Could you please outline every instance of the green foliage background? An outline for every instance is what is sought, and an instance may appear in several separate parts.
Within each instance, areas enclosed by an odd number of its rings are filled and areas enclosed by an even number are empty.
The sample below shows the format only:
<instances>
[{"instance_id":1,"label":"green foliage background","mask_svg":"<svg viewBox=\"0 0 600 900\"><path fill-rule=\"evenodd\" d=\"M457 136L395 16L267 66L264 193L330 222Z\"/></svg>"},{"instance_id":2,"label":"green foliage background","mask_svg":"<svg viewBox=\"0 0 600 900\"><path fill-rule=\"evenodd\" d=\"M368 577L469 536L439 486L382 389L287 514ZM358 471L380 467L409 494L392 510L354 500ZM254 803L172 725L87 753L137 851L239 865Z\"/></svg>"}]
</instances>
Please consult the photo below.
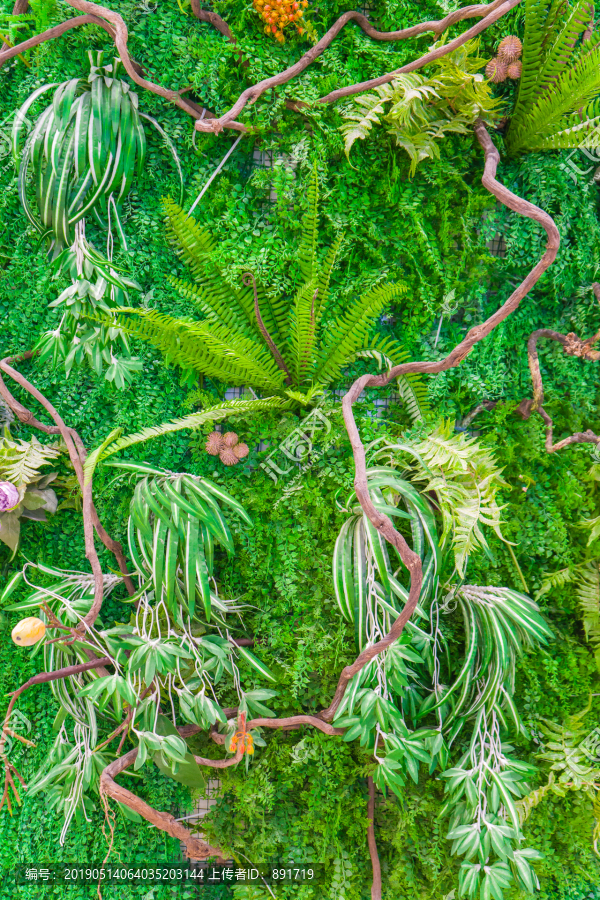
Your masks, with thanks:
<instances>
[{"instance_id":1,"label":"green foliage background","mask_svg":"<svg viewBox=\"0 0 600 900\"><path fill-rule=\"evenodd\" d=\"M339 113L325 106L302 116L285 109L284 98L312 99L336 88L398 67L428 47L428 36L397 44L376 43L351 24L318 61L288 87L266 94L242 118L258 130L243 139L195 212L217 235L228 278L237 282L245 268L282 289L297 238L313 161L321 182L324 240L343 229L347 239L333 280L338 303L384 278L405 280L410 291L379 327L401 339L414 358L439 359L476 323L498 306L542 254L543 236L533 224L497 207L481 186L482 153L468 135L445 141L440 161L424 163L409 181L409 162L382 133L353 149L352 166L344 158ZM492 413L484 412L473 423L505 468L506 528L531 593L545 574L584 558L587 533L578 526L582 518L600 514L596 484L586 478L592 459L587 445L547 456L539 419L522 423L511 410L529 390L525 343L531 331L542 326L586 336L597 329L598 311L589 288L600 267L599 196L588 175L571 178L564 153L553 152L500 163L499 176L508 187L553 214L563 240L558 259L517 312L455 369L428 380L430 400L435 414L459 418L484 399L502 400ZM255 528L237 532L238 554L233 562L222 561L221 580L228 591L250 605L245 622L260 643L262 659L280 676L279 695L271 704L279 714L316 710L328 702L341 667L353 658L353 635L336 614L330 571L331 551L343 517L335 507L335 493L352 485L353 465L338 406L332 406L333 435L318 463L302 477L300 490L281 499L285 485L271 482L258 465L267 452L256 449L260 439L277 443L298 421L291 415L232 422L252 451L243 464L228 470L202 452L203 436L180 433L136 450L136 456L171 469L208 474L235 495L253 515ZM366 844L366 757L352 744L309 730L270 734L246 774L243 767L223 771L223 795L210 816L210 837L255 860L271 855L324 863L332 874L324 889L278 888L280 897L369 898L370 869ZM193 86L192 97L220 114L244 87L293 63L309 46L294 37L281 46L266 38L249 1L214 2L238 38L238 48L171 2L158 4L112 0L130 28L130 54L146 66L149 78L176 89ZM91 448L115 426L131 431L186 413L186 386L146 346L139 346L145 369L132 389L120 394L84 370L65 375L31 363L22 366ZM436 816L441 806L442 784L423 775L419 786L407 786L405 800L380 801L376 824L386 899L439 900L453 894L457 869ZM65 285L50 281L45 255L19 207L15 170L6 155L0 159L0 317L2 356L28 350L41 332L55 325L58 313L46 307ZM526 657L519 674L517 702L529 727L542 715L557 721L585 706L588 693L600 690L593 654L586 643L571 588L546 594L542 603L557 635L552 647ZM182 270L164 240L160 197L177 191L175 171L157 136L150 133L148 162L126 205L125 228L131 246L131 273L162 311L184 315L188 309L166 280ZM526 824L531 844L544 852L541 898L600 898L600 867L591 847L592 805L575 794L549 799ZM107 849L100 815L73 826L62 849L57 844L62 822L36 796L11 816L0 815L0 866L6 875L0 896L13 896L9 872L17 862L102 861ZM37 85L85 74L89 47L111 49L106 33L89 25L32 51L30 69L15 60L1 69L0 121L7 119ZM597 370L548 346L540 347L549 410L555 418L557 439L575 430L599 429ZM189 117L152 94L140 92L140 107L157 118L177 145L184 171L186 209L233 142L232 132L193 139ZM79 514L65 509L47 525L26 524L19 558L85 569ZM126 822L117 814L114 855L130 862L176 858L177 844L154 830ZM47 687L25 694L18 707L32 721L36 750L20 752L25 777L36 771L52 741L53 703ZM445 4L407 0L376 0L369 15L384 30L444 16ZM105 469L95 481L100 515L110 533L122 540L130 493ZM14 689L36 671L37 661L9 641L13 618L5 614L1 622L0 673L2 692ZM522 586L505 546L491 538L497 561L472 560L469 578L473 583ZM191 801L173 782L147 769L135 788L159 809L185 808ZM404 410L393 406L384 422L368 401L358 415L364 439L410 427ZM520 29L518 9L483 36L482 54L490 58L500 37ZM320 35L347 6L323 0L309 14ZM105 897L184 897L181 889L122 888L105 891ZM434 345L444 296L454 289L459 304ZM67 896L67 888L19 888L22 898ZM102 614L106 623L126 620L128 608L112 600ZM499 232L506 241L506 256L493 257L485 244ZM59 0L51 9L50 22L60 21L73 11ZM95 888L68 888L68 897L95 897ZM205 756L223 751L201 738L196 746ZM591 730L598 722L600 704L595 697L588 721ZM533 759L536 743L521 742L521 757ZM222 398L226 386L206 383L204 390ZM235 898L267 897L238 887ZM11 12L10 0L0 0L0 13ZM591 164L580 154L574 159L583 170ZM13 570L3 556L2 579ZM274 168L259 164L271 152ZM248 66L236 62L240 48ZM103 553L104 570L113 562Z\"/></svg>"}]
</instances>

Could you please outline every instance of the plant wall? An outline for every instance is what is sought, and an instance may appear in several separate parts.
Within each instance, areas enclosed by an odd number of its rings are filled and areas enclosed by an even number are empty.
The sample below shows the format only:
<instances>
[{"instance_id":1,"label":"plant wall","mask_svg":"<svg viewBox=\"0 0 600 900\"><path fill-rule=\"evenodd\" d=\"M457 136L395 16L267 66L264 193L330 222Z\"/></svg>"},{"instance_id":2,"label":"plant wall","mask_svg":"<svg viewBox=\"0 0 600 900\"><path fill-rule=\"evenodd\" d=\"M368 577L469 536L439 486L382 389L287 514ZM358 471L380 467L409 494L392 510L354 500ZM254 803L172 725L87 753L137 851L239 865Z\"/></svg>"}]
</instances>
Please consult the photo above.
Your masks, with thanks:
<instances>
[{"instance_id":1,"label":"plant wall","mask_svg":"<svg viewBox=\"0 0 600 900\"><path fill-rule=\"evenodd\" d=\"M379 2L354 12L338 4L116 0L108 8L80 0L0 1L0 224L0 302L2 313L0 492L2 683L7 696L39 673L68 672L5 699L0 853L6 897L14 895L14 866L31 863L171 860L189 857L312 863L326 873L322 885L271 887L277 897L384 898L588 898L600 895L597 741L600 628L597 374L599 200L595 172L599 51L591 4L508 0L458 12L454 3ZM190 814L216 767L221 789L198 838L173 820ZM180 887L103 887L106 897L185 897ZM238 886L205 896L269 897L269 889ZM19 886L22 897L64 896L66 887ZM97 896L96 885L69 889L71 896Z\"/></svg>"}]
</instances>

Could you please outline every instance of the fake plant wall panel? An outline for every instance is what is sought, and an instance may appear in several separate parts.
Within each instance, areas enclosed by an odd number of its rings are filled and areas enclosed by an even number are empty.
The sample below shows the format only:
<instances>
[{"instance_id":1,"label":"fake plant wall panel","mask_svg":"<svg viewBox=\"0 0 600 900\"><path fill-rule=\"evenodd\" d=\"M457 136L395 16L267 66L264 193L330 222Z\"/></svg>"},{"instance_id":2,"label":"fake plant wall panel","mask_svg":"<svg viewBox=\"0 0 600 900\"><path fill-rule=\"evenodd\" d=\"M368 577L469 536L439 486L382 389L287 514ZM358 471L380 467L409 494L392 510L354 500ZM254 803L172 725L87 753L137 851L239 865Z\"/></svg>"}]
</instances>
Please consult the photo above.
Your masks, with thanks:
<instances>
[{"instance_id":1,"label":"fake plant wall panel","mask_svg":"<svg viewBox=\"0 0 600 900\"><path fill-rule=\"evenodd\" d=\"M409 181L407 161L382 134L354 146L350 165L344 157L340 113L325 107L305 117L284 109L284 90L260 98L252 120L265 128L262 144L245 136L195 213L216 235L226 278L237 284L243 267L276 286L284 285L315 159L322 192L322 233L325 244L341 229L346 237L333 283L340 306L381 278L407 281L409 299L397 302L378 329L401 340L415 359L440 357L502 300L538 258L542 245L535 227L499 210L480 184L483 155L470 136L453 136L442 145L440 161L425 161ZM596 306L582 288L596 278L598 222L596 190L564 170L566 152L501 162L501 181L555 216L563 241L560 257L519 309L454 371L429 379L429 397L436 413L460 418L484 398L502 401L493 413L484 412L474 423L504 469L505 535L511 540L529 592L543 588L543 575L586 559L588 533L579 529L580 519L597 514L595 482L585 480L592 460L585 446L546 456L538 420L518 421L509 406L530 391L525 341L540 326L586 334L595 331ZM330 570L334 540L344 519L334 499L349 490L353 474L352 456L338 413L332 418L334 441L289 498L256 467L268 454L254 449L260 439L278 443L297 422L291 415L228 420L252 451L246 461L228 470L203 452L204 436L180 432L132 451L131 456L174 471L189 471L220 483L244 505L256 523L251 532L233 525L236 557L220 559L224 591L251 606L244 618L266 664L277 674L279 695L268 704L279 715L317 711L330 700L340 668L354 659L354 632L337 615ZM223 770L224 795L210 817L210 839L255 858L294 851L298 858L323 860L332 874L325 895L357 900L370 896L370 877L365 836L367 754L358 746L310 730L271 734L246 775L243 766ZM129 23L131 54L147 66L149 78L178 87L193 86L196 100L219 113L231 104L241 88L292 63L309 44L267 42L255 13L237 2L218 5L239 41L235 48L207 24L200 24L184 7L124 2L113 4ZM116 393L94 374L33 366L27 371L91 449L116 426L128 433L190 412L178 374L142 343L133 344L145 367L130 391ZM443 785L423 773L417 787L409 780L402 801L380 801L375 826L388 897L446 898L455 888L459 861L450 855L445 822L436 819L443 803ZM571 591L553 587L540 600L557 636L549 651L537 650L521 663L515 695L527 727L536 728L540 715L558 723L582 709L597 686L594 658L581 627L578 603ZM59 315L46 307L67 284L50 281L48 264L19 207L14 171L7 163L1 175L4 268L0 282L3 355L30 349L32 336L58 325ZM166 280L185 273L164 241L160 196L177 193L176 169L158 137L149 133L147 166L133 188L122 218L132 256L118 256L141 286L144 302L174 316L195 313ZM546 854L538 869L544 898L595 897L600 879L590 843L594 820L590 799L574 794L562 799L554 795L527 820L528 843ZM315 66L289 87L299 101L402 65L416 55L412 42L380 44L350 25ZM113 52L105 31L81 28L32 52L32 70L17 61L2 69L1 114L10 115L41 82L82 76L90 45ZM597 427L594 367L542 348L547 405L563 433ZM232 143L232 134L197 138L198 154L192 149L188 116L139 88L140 104L166 128L182 159L187 209ZM26 558L80 570L86 567L78 514L67 508L45 526L25 525L21 550ZM40 800L34 797L1 822L3 866L13 865L16 849L42 859L50 834L57 845L62 819L50 812L39 829ZM32 775L52 744L53 702L46 687L27 693L18 707L35 717L37 749L22 753L24 774ZM112 470L100 468L94 480L99 516L111 534L124 543L128 501ZM490 536L495 563L474 557L468 577L475 583L524 588L506 545ZM124 822L117 812L115 849L168 858L176 848L145 827ZM93 814L92 826L78 826L52 858L103 859L102 815ZM385 30L445 15L439 5L379 3L370 15ZM165 811L185 801L175 783L145 766L136 791ZM6 650L3 670L7 692L38 670L22 652ZM491 57L501 36L521 28L517 9L482 38L482 54ZM311 15L320 35L345 8L330 2ZM111 598L101 612L108 624L127 621L131 608ZM484 243L500 230L508 247L505 259L490 257ZM410 424L405 411L394 411L386 432L393 439ZM364 443L383 433L366 413L358 417ZM219 756L221 749L202 736L194 750L204 756ZM273 170L256 164L255 150L283 163ZM516 741L521 759L534 759L536 743ZM449 631L452 647L460 654L463 635L460 624ZM19 614L4 613L5 646ZM207 383L202 387L216 402L226 386ZM599 712L596 698L585 722L593 729ZM362 362L349 372L340 389L367 368ZM114 563L103 549L100 558L104 571ZM53 22L72 13L60 3ZM122 888L120 897L145 893Z\"/></svg>"}]
</instances>

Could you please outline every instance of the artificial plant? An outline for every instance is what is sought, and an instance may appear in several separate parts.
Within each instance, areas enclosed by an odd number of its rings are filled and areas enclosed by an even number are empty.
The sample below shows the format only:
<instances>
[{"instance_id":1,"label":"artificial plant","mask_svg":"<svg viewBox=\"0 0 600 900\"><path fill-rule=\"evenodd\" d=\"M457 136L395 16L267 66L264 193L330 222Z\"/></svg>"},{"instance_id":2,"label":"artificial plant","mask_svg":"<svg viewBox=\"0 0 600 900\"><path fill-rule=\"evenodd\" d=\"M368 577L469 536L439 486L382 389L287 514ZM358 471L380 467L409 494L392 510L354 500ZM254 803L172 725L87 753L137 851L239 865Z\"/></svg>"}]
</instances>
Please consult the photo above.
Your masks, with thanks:
<instances>
[{"instance_id":1,"label":"artificial plant","mask_svg":"<svg viewBox=\"0 0 600 900\"><path fill-rule=\"evenodd\" d=\"M268 408L268 398L272 397L279 406L282 398L292 408L310 405L333 382L339 380L342 370L359 357L377 356L390 365L406 357L406 351L395 339L372 336L373 326L391 301L405 293L405 285L382 283L352 300L345 310L336 309L330 299L330 279L340 250L341 236L326 252L321 252L318 242L318 180L315 169L308 191L308 207L297 257L302 280L294 296L275 296L271 291L259 290L252 272L243 275L243 287L233 287L227 282L216 260L216 244L208 231L200 226L172 201L166 201L168 233L180 258L188 265L194 278L194 285L172 278L179 292L196 306L203 317L199 321L173 317L151 309L129 309L117 319L118 326L129 334L151 342L172 362L196 376L205 375L228 384L247 386L266 395L262 408ZM411 387L410 381L402 380L406 392Z\"/></svg>"},{"instance_id":2,"label":"artificial plant","mask_svg":"<svg viewBox=\"0 0 600 900\"><path fill-rule=\"evenodd\" d=\"M138 96L118 74L120 60L116 57L110 65L103 65L103 52L89 53L90 71L87 81L76 77L60 84L45 84L35 90L15 114L12 130L12 153L18 170L20 202L31 226L50 242L48 252L55 278L66 274L72 282L51 305L64 310L58 328L48 331L38 343L42 358L64 363L67 376L73 365L87 362L98 375L106 368L105 377L122 389L142 367L139 360L132 358L126 336L117 328L97 322L98 313L122 304L130 291L141 288L113 262L114 233L118 236L125 254L128 249L121 221L122 203L128 196L135 176L142 174L146 153L146 140L142 120L150 122L165 140L180 167L172 142L155 119L138 111ZM85 237L85 221L92 219L107 233L106 256L95 249ZM39 98L55 87L51 104L40 114L20 148L29 112ZM31 180L35 189L35 201L29 198ZM119 344L122 356L114 355Z\"/></svg>"},{"instance_id":3,"label":"artificial plant","mask_svg":"<svg viewBox=\"0 0 600 900\"><path fill-rule=\"evenodd\" d=\"M42 474L40 469L60 456L63 449L58 443L50 444L42 444L33 436L30 441L18 440L13 439L6 425L0 443L0 541L9 547L15 556L19 543L21 520L28 519L45 522L47 513L53 514L57 511L58 499L53 489L48 486L58 477L56 472Z\"/></svg>"},{"instance_id":4,"label":"artificial plant","mask_svg":"<svg viewBox=\"0 0 600 900\"><path fill-rule=\"evenodd\" d=\"M499 118L502 103L492 96L492 84L478 71L486 65L486 59L478 57L479 41L471 41L435 61L433 74L426 76L410 73L400 75L391 82L377 86L374 93L361 94L344 113L345 124L341 128L347 157L356 139L364 140L375 126L384 122L395 143L407 153L411 160L410 175L414 175L418 164L426 158L440 158L439 142L450 133L466 134L478 118L490 124Z\"/></svg>"},{"instance_id":5,"label":"artificial plant","mask_svg":"<svg viewBox=\"0 0 600 900\"><path fill-rule=\"evenodd\" d=\"M538 210L522 202L519 206L519 199L502 188L495 180L495 167L497 160L490 142L483 129L476 129L476 133L480 142L486 151L486 166L485 177L487 185L501 201L509 203L520 212L524 212L544 224L547 229L550 240L550 246L541 263L537 265L525 285L521 286L511 297L507 305L503 306L492 322L486 323L482 329L474 329L460 345L444 359L438 359L431 363L414 363L415 368L421 367L426 371L438 372L458 364L477 341L490 332L494 326L500 322L502 318L514 310L527 291L544 270L552 261L558 246L558 236L551 220ZM354 449L357 457L357 466L360 496L358 498L360 503L366 507L371 517L375 518L375 526L381 534L385 534L403 553L402 560L406 562L411 573L411 590L407 607L405 611L406 615L401 615L399 624L393 626L383 640L385 647L376 647L371 659L381 651L394 644L394 641L403 627L404 623L414 608L415 596L419 594L418 585L414 590L412 582L418 582L420 564L406 549L399 537L385 520L385 516L379 516L369 505L368 489L365 494L364 485L361 480L363 473L361 466L360 447L360 439L352 428L353 421L351 411L348 414L348 403L351 408L351 401L357 397L365 383L369 386L382 386L389 376L373 376L373 382L368 379L362 384L356 386L356 390L353 390L346 407L346 413ZM91 9L109 17L112 22L121 19L118 15L92 4L77 2L72 5L87 13ZM111 770L106 774L105 783L115 796L119 787L114 777L119 767L124 765L122 759L116 766L112 763L107 767ZM490 16L496 13L498 18L510 9L511 4L491 4L492 7L496 6L496 10L488 8L483 10L484 14L483 28L490 24ZM203 126L197 130L217 130L225 123L213 120L204 115L198 122ZM373 855L374 837L374 802L369 808L369 818L371 822L369 837L373 839L369 841L375 870L376 849ZM242 109L246 101L256 99L263 90L262 85L261 88L254 91L250 89L240 105ZM474 14L463 10L459 14L449 18L449 23L454 22L467 15ZM83 483L82 488L86 501L89 505L89 493L91 489ZM315 723L310 723L322 728L328 717L324 715ZM358 14L345 14L344 24L352 18L358 19ZM505 880L502 868L494 870L498 872L498 882ZM345 676L349 673L345 673L340 690L343 695L347 680ZM100 581L95 578L94 589L96 593L101 588ZM377 876L375 876L374 891L381 890L381 884L377 885ZM123 44L123 31L117 35L117 40ZM158 817L159 823L168 824L168 819ZM445 26L444 24L434 23L441 31ZM373 652L373 647L366 647L367 652ZM496 883L494 889L497 893L500 889ZM332 40L334 35L329 35L328 42ZM359 669L365 657L358 663ZM150 89L156 89L157 85L152 85ZM420 31L429 30L424 26ZM277 83L282 84L287 77ZM234 116L230 116L229 121L233 121ZM227 119L228 113L221 118ZM473 876L470 876L470 881L473 882ZM415 32L419 34L419 26ZM241 745L245 748L246 742ZM239 729L243 732L243 726Z\"/></svg>"}]
</instances>

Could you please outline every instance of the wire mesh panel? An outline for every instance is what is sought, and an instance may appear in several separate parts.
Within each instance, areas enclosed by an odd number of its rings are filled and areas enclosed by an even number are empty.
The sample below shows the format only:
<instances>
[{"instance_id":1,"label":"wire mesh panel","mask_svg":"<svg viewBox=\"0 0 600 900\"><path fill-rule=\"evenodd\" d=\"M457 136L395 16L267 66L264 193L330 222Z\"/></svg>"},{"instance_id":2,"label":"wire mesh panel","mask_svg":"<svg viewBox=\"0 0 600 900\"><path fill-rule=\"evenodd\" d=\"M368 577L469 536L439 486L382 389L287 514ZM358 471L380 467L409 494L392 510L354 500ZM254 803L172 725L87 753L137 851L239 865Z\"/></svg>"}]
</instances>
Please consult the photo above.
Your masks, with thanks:
<instances>
[{"instance_id":1,"label":"wire mesh panel","mask_svg":"<svg viewBox=\"0 0 600 900\"><path fill-rule=\"evenodd\" d=\"M492 239L486 242L486 244L492 256L503 258L506 256L507 250L505 239L503 235L498 232Z\"/></svg>"}]
</instances>

